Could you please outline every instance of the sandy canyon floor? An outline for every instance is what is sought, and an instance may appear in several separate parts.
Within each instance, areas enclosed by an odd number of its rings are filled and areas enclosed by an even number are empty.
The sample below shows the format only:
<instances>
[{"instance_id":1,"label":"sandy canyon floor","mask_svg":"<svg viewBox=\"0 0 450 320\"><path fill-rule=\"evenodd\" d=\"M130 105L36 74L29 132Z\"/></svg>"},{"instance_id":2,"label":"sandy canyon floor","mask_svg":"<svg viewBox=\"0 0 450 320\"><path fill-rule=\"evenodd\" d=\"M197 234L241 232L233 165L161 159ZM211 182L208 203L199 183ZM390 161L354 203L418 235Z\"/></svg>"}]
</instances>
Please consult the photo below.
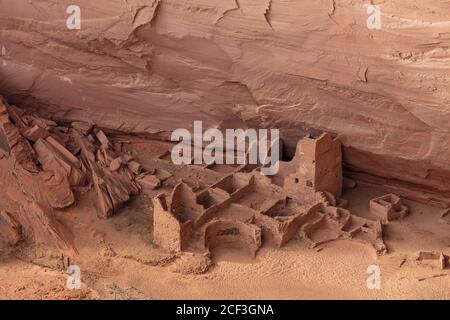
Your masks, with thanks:
<instances>
[{"instance_id":1,"label":"sandy canyon floor","mask_svg":"<svg viewBox=\"0 0 450 320\"><path fill-rule=\"evenodd\" d=\"M312 249L294 239L280 249L265 243L254 259L239 251L227 250L217 250L212 253L214 263L206 273L196 274L189 269L189 261L183 256L166 252L152 245L152 205L151 198L165 190L156 190L136 196L117 215L107 220L99 220L96 215L96 197L92 191L77 195L77 205L59 213L59 218L73 230L79 254L71 263L80 266L82 284L80 290L70 290L66 288L67 275L65 269L68 263L65 259L43 248L37 248L29 243L23 243L13 251L2 256L0 262L0 298L5 299L450 299L450 269L442 270L430 264L416 260L417 252L431 250L450 254L450 226L438 220L443 210L405 200L405 204L410 207L410 214L402 220L390 222L384 230L384 239L390 253L378 258L371 247L344 240L330 242ZM350 211L370 219L369 200L386 192L361 187L345 191L344 198L350 201ZM151 167L153 157L169 146L163 143L141 140L135 140L125 146L133 151L144 167ZM366 283L368 276L367 267L375 264L381 268L381 290L369 290ZM5 207L14 205L6 192L0 195L1 204Z\"/></svg>"}]
</instances>

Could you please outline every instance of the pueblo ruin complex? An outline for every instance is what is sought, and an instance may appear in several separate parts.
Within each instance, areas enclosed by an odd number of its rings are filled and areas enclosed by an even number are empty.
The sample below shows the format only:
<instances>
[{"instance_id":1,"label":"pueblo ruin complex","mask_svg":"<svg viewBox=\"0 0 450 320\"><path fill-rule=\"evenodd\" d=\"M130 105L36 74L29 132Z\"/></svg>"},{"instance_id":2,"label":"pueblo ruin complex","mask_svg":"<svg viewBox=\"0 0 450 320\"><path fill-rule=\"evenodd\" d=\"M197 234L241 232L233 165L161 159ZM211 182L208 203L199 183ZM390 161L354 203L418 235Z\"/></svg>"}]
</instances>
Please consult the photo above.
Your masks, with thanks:
<instances>
[{"instance_id":1,"label":"pueblo ruin complex","mask_svg":"<svg viewBox=\"0 0 450 320\"><path fill-rule=\"evenodd\" d=\"M381 221L370 221L354 215L347 209L347 202L341 198L343 178L342 176L341 143L326 132L316 137L307 136L298 143L296 155L292 161L282 163L278 175L274 177L265 176L259 173L258 167L249 168L245 164L226 174L216 182L202 190L194 190L183 182L177 184L170 195L160 195L153 200L154 206L153 226L155 243L166 249L176 251L207 252L217 246L230 246L246 250L254 256L265 241L270 241L280 248L294 238L304 240L310 247L341 238L345 238L363 242L373 247L377 254L386 254L386 248L383 242ZM207 165L203 170L210 170ZM390 205L386 199L386 206Z\"/></svg>"},{"instance_id":2,"label":"pueblo ruin complex","mask_svg":"<svg viewBox=\"0 0 450 320\"><path fill-rule=\"evenodd\" d=\"M343 189L353 189L356 183L343 175L342 147L339 139L328 132L308 134L298 141L295 154L291 159L280 161L278 174L270 176L261 174L261 166L253 164L191 164L176 165L170 161L173 144L106 132L87 122L60 123L25 111L2 100L0 107L0 140L2 181L6 181L5 194L9 200L0 213L0 248L3 257L16 256L35 263L41 259L58 270L62 270L75 262L83 263L85 254L81 240L88 227L95 231L98 223L105 221L106 232L92 231L93 239L99 239L100 248L95 252L108 260L154 261L142 263L163 267L167 265L178 273L193 275L211 272L217 260L215 254L221 250L238 251L255 261L262 249L277 250L295 241L310 249L320 248L339 239L365 245L378 258L390 253L384 239L386 227L393 222L408 219L409 208L397 194L388 193L368 199L363 213L349 207L351 203L343 197ZM112 221L126 216L123 212L129 210L142 211L142 219L135 223L145 228L138 233L147 240L139 242L141 254L156 251L160 257L143 260L133 254L133 244L126 245L119 254L106 240ZM419 263L426 263L440 270L448 269L448 256L442 251L420 250L414 259ZM134 209L133 198L149 199L148 208ZM136 152L133 147L150 145L151 152ZM446 210L439 220L447 224L448 214ZM84 208L93 213L83 216L78 208ZM87 207L82 204L90 198L93 203ZM127 244L122 235L119 243ZM70 215L71 209L79 213Z\"/></svg>"},{"instance_id":3,"label":"pueblo ruin complex","mask_svg":"<svg viewBox=\"0 0 450 320\"><path fill-rule=\"evenodd\" d=\"M246 251L253 257L266 242L282 247L294 239L305 242L311 248L338 239L348 239L368 244L379 256L388 253L383 240L383 225L394 219L402 219L408 211L398 196L391 194L370 201L370 209L379 218L375 220L365 219L348 210L348 201L341 198L343 181L341 142L328 133L306 136L298 142L295 155L291 161L282 161L277 175L265 176L260 173L261 167L249 164L237 165L184 165L182 170L206 176L208 172L215 174L215 179L203 187L190 185L181 178L176 180L170 170L163 169L171 165L167 151L156 158L154 168L147 170L128 152L122 152L121 145L112 143L104 132L91 124L74 122L64 127L50 120L28 114L16 107L3 102L0 140L3 154L2 165L8 168L4 173L12 185L16 185L23 200L17 213L2 211L2 239L5 244L13 245L23 237L31 237L39 243L48 242L76 256L77 250L69 230L54 219L53 212L76 204L76 192L87 192L91 187L95 192L98 218L105 219L117 213L131 198L146 188L157 190L165 180L172 179L173 190L153 196L153 219L146 222L153 225L153 244L170 252L187 252L209 256L215 247L231 247Z\"/></svg>"}]
</instances>

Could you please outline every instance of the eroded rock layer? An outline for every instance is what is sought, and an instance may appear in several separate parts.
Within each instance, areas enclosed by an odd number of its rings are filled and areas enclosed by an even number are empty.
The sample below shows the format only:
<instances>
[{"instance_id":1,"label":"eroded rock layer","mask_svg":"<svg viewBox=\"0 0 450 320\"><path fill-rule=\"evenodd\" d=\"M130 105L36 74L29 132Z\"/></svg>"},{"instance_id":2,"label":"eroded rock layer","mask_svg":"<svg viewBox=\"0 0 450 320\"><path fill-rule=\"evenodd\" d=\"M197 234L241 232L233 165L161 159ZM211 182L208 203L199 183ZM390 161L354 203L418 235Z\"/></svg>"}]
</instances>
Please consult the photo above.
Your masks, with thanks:
<instances>
[{"instance_id":1,"label":"eroded rock layer","mask_svg":"<svg viewBox=\"0 0 450 320\"><path fill-rule=\"evenodd\" d=\"M203 120L210 126L218 125L223 119L240 118L254 126L280 128L287 148L293 153L297 140L309 131L319 129L339 134L344 147L344 160L353 177L370 184L387 185L395 192L426 202L443 205L450 203L449 98L449 56L450 2L445 0L384 2L378 1L323 0L318 1L274 0L120 0L76 1L81 9L81 30L66 29L67 6L74 1L0 1L0 90L10 101L52 116L57 121L91 120L99 126L123 131L156 134L167 138L172 129L189 127L193 120ZM381 8L382 26L380 30L368 30L366 5L372 2Z\"/></svg>"}]
</instances>

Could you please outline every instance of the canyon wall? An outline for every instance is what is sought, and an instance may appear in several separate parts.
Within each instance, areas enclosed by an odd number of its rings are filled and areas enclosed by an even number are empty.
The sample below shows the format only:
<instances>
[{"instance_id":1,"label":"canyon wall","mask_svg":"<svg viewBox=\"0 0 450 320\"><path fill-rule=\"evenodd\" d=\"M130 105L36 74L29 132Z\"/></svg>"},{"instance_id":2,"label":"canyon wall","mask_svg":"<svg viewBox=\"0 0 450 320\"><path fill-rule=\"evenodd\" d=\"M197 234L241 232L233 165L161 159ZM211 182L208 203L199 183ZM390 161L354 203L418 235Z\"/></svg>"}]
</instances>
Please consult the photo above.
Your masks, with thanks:
<instances>
[{"instance_id":1,"label":"canyon wall","mask_svg":"<svg viewBox=\"0 0 450 320\"><path fill-rule=\"evenodd\" d=\"M280 128L288 150L293 151L298 139L310 130L325 130L339 135L344 147L344 158L348 175L361 181L390 186L425 202L450 204L450 154L448 138L450 130L450 0L398 0L388 1L322 0L77 0L66 1L34 0L0 0L0 91L10 102L62 121L89 120L104 128L167 137L175 128L191 128L194 120L202 120L209 126L220 126L222 121L240 119L252 126ZM68 6L73 4L81 7L81 30L69 30L66 25ZM381 30L369 29L367 7L371 2L381 9Z\"/></svg>"}]
</instances>

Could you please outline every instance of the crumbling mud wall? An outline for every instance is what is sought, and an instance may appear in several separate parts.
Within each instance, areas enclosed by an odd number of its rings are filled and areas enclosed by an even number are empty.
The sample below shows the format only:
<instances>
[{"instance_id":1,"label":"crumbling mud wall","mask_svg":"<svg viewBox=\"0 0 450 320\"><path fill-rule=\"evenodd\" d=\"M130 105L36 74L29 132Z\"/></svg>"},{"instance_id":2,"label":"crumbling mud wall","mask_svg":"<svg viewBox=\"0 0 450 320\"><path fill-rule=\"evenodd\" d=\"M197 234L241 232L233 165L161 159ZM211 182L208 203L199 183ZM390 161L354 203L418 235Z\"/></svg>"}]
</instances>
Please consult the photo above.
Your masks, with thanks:
<instances>
[{"instance_id":1,"label":"crumbling mud wall","mask_svg":"<svg viewBox=\"0 0 450 320\"><path fill-rule=\"evenodd\" d=\"M224 247L247 250L250 255L254 257L262 242L261 235L261 230L258 226L237 221L229 220L222 220L218 219L211 222L206 226L205 237L205 247L211 250L217 247Z\"/></svg>"},{"instance_id":2,"label":"crumbling mud wall","mask_svg":"<svg viewBox=\"0 0 450 320\"><path fill-rule=\"evenodd\" d=\"M344 159L354 178L370 184L387 185L395 192L433 204L450 203L449 105L449 2L441 0L418 1L280 0L158 0L98 1L0 0L0 91L12 102L64 120L91 120L102 127L158 135L166 138L171 130L184 127L195 120L202 120L211 126L217 125L224 119L240 118L254 127L276 127L281 129L285 145L293 152L297 140L307 132L318 129L338 133L344 147ZM379 30L368 30L366 6L370 3L378 4L381 10L382 24ZM66 29L67 8L70 3L81 7L81 30Z\"/></svg>"},{"instance_id":3,"label":"crumbling mud wall","mask_svg":"<svg viewBox=\"0 0 450 320\"><path fill-rule=\"evenodd\" d=\"M174 208L176 204L181 203L181 199L171 200L168 204L165 197L162 195L153 199L154 208L153 223L154 227L153 236L153 242L157 245L172 251L180 251L185 250L188 246L192 231L192 221L179 215L172 211L176 211ZM178 185L177 188L183 187L182 185Z\"/></svg>"}]
</instances>

